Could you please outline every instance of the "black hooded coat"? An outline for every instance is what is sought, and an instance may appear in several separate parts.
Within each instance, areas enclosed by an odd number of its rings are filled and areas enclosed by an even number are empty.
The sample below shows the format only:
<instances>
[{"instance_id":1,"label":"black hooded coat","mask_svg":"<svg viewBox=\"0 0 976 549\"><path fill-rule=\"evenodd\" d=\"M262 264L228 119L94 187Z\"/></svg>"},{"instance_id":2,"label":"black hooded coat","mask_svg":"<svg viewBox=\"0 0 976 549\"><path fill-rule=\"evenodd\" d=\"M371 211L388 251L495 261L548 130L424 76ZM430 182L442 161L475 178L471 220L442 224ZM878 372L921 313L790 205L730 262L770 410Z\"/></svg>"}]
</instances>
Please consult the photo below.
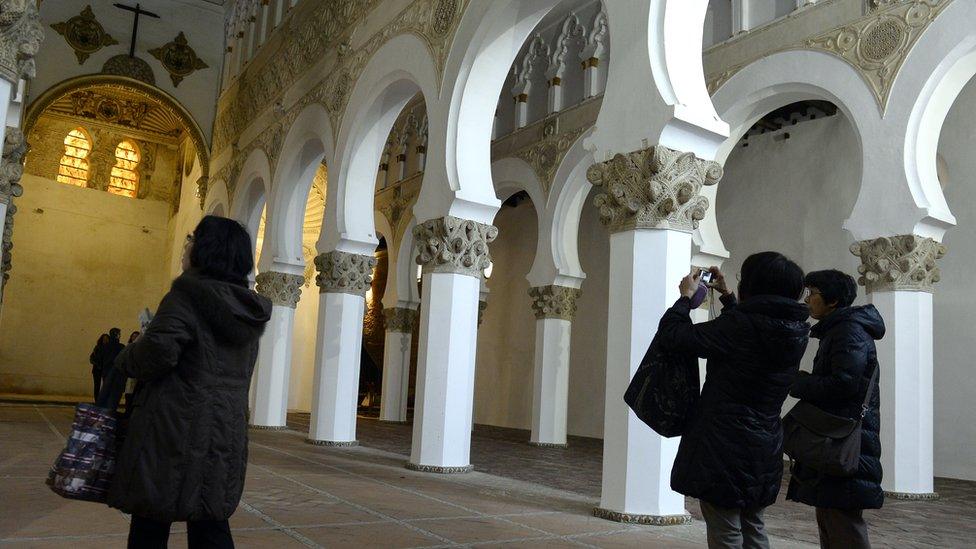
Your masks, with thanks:
<instances>
[{"instance_id":1,"label":"black hooded coat","mask_svg":"<svg viewBox=\"0 0 976 549\"><path fill-rule=\"evenodd\" d=\"M801 372L791 391L792 396L808 402L829 413L850 418L859 418L871 378L878 365L875 341L884 337L885 327L882 317L873 305L837 309L814 326L810 334L821 341L810 373ZM817 507L845 509L874 509L882 507L884 496L881 486L882 477L880 432L880 371L862 424L861 441L861 454L857 471L853 477L838 477L822 476L798 462L794 466L786 498Z\"/></svg>"},{"instance_id":2,"label":"black hooded coat","mask_svg":"<svg viewBox=\"0 0 976 549\"><path fill-rule=\"evenodd\" d=\"M782 406L796 377L809 336L808 308L795 300L771 295L756 296L737 304L734 295L722 297L724 307L720 316L709 322L693 324L690 318L690 300L682 296L661 319L657 336L667 349L708 359L699 407L690 418L672 469L671 488L678 492L724 508L752 508L768 506L775 502L781 483L783 471L783 436L780 415Z\"/></svg>"},{"instance_id":3,"label":"black hooded coat","mask_svg":"<svg viewBox=\"0 0 976 549\"><path fill-rule=\"evenodd\" d=\"M247 288L201 275L190 271L177 278L159 306L157 314L140 338L125 348L114 365L127 376L139 380L141 386L134 399L128 432L118 455L115 474L108 496L108 504L130 514L163 522L226 519L236 510L243 490L248 452L247 419L249 385L258 350L258 340L271 313L271 301Z\"/></svg>"}]
</instances>

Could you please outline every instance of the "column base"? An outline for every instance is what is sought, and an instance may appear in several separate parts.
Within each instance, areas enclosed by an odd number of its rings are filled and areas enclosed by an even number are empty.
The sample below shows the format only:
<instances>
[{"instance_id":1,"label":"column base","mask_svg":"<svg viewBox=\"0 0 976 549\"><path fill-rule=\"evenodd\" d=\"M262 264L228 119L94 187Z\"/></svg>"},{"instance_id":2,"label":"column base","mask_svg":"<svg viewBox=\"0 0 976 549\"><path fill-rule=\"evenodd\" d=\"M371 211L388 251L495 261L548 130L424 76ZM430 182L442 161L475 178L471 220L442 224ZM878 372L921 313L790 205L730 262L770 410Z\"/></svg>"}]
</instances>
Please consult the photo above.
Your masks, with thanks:
<instances>
[{"instance_id":1,"label":"column base","mask_svg":"<svg viewBox=\"0 0 976 549\"><path fill-rule=\"evenodd\" d=\"M354 447L359 445L359 441L340 441L318 440L307 438L304 441L308 444L319 446L334 447Z\"/></svg>"},{"instance_id":2,"label":"column base","mask_svg":"<svg viewBox=\"0 0 976 549\"><path fill-rule=\"evenodd\" d=\"M378 421L382 423L398 425L412 425L412 421L389 420L379 419Z\"/></svg>"},{"instance_id":3,"label":"column base","mask_svg":"<svg viewBox=\"0 0 976 549\"><path fill-rule=\"evenodd\" d=\"M287 425L283 426L275 426L253 425L248 425L248 428L252 430L275 431L282 431L289 430L289 427Z\"/></svg>"},{"instance_id":4,"label":"column base","mask_svg":"<svg viewBox=\"0 0 976 549\"><path fill-rule=\"evenodd\" d=\"M421 465L407 462L404 467L414 471L441 474L463 474L473 471L473 465L459 466L447 466Z\"/></svg>"},{"instance_id":5,"label":"column base","mask_svg":"<svg viewBox=\"0 0 976 549\"><path fill-rule=\"evenodd\" d=\"M940 499L939 493L909 493L901 492L885 491L884 493L885 497L898 500L923 501L928 501Z\"/></svg>"},{"instance_id":6,"label":"column base","mask_svg":"<svg viewBox=\"0 0 976 549\"><path fill-rule=\"evenodd\" d=\"M655 515L631 514L595 507L592 512L595 517L611 521L632 524L638 524L660 526L671 526L688 524L692 522L692 518L690 514L673 515L665 515L661 516Z\"/></svg>"},{"instance_id":7,"label":"column base","mask_svg":"<svg viewBox=\"0 0 976 549\"><path fill-rule=\"evenodd\" d=\"M559 448L563 449L568 448L568 443L557 443L539 442L529 441L528 444L532 446L543 448Z\"/></svg>"}]
</instances>

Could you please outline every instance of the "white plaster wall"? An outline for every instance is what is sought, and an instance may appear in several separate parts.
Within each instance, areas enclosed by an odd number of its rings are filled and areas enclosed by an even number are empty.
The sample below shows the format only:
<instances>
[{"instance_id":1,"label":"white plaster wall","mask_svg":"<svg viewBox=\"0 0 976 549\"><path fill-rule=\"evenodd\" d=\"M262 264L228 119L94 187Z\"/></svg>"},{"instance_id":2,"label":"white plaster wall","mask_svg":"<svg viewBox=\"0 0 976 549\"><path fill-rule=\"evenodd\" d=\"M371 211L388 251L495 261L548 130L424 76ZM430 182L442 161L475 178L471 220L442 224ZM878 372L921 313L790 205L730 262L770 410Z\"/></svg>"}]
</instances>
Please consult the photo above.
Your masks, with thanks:
<instances>
[{"instance_id":1,"label":"white plaster wall","mask_svg":"<svg viewBox=\"0 0 976 549\"><path fill-rule=\"evenodd\" d=\"M165 265L168 207L166 202L123 198L104 192L70 186L26 174L23 179L24 195L17 200L12 271L6 288L0 339L0 391L32 394L91 395L92 385L88 357L99 335L116 326L122 329L124 338L138 327L138 313L145 307L155 310L171 279Z\"/></svg>"},{"instance_id":2,"label":"white plaster wall","mask_svg":"<svg viewBox=\"0 0 976 549\"><path fill-rule=\"evenodd\" d=\"M198 161L194 160L193 166L188 177L181 169L180 173L181 181L179 208L168 222L168 241L166 255L166 262L169 278L176 278L182 271L182 252L186 235L191 233L199 222L203 215L197 195L197 182L201 173L201 168Z\"/></svg>"},{"instance_id":3,"label":"white plaster wall","mask_svg":"<svg viewBox=\"0 0 976 549\"><path fill-rule=\"evenodd\" d=\"M731 0L710 0L707 8L703 36L703 48L707 48L724 41L728 39L732 36L732 13Z\"/></svg>"},{"instance_id":4,"label":"white plaster wall","mask_svg":"<svg viewBox=\"0 0 976 549\"><path fill-rule=\"evenodd\" d=\"M531 267L536 247L536 212L530 200L525 200L515 207L502 207L495 219L495 224L499 229L499 236L491 246L491 253L494 264L491 278L487 282L489 290L488 304L478 336L476 363L474 418L475 423L525 429L531 427L531 415L535 329L535 319L528 293L529 285L525 277Z\"/></svg>"},{"instance_id":5,"label":"white plaster wall","mask_svg":"<svg viewBox=\"0 0 976 549\"><path fill-rule=\"evenodd\" d=\"M136 56L146 61L153 70L157 87L172 95L190 111L208 139L211 135L223 56L223 36L224 20L223 7L209 2L196 0L140 0L141 8L161 15L158 20L141 15L136 45ZM117 54L128 54L133 20L132 13L113 7L114 0L45 0L40 7L40 14L45 34L45 38L36 57L38 70L37 77L31 84L28 100L32 101L54 84L73 77L100 73L104 62ZM83 64L79 66L73 48L49 25L65 21L81 12L87 4L91 6L96 18L119 44L108 46L91 55ZM159 61L148 53L149 49L160 47L174 39L180 31L184 32L189 45L209 67L195 72L182 80L178 87L174 86L168 73Z\"/></svg>"},{"instance_id":6,"label":"white plaster wall","mask_svg":"<svg viewBox=\"0 0 976 549\"><path fill-rule=\"evenodd\" d=\"M976 398L976 377L973 366L973 358L976 354L976 340L973 336L976 296L973 292L976 250L976 183L971 178L976 171L976 155L972 152L976 146L972 130L976 123L976 83L971 81L964 89L949 113L939 142L939 153L945 160L946 169L945 186L946 199L959 225L948 231L944 240L948 247L948 254L940 262L942 280L937 284L934 299L934 421L935 475L976 481L976 447L972 443L976 438L973 403Z\"/></svg>"}]
</instances>

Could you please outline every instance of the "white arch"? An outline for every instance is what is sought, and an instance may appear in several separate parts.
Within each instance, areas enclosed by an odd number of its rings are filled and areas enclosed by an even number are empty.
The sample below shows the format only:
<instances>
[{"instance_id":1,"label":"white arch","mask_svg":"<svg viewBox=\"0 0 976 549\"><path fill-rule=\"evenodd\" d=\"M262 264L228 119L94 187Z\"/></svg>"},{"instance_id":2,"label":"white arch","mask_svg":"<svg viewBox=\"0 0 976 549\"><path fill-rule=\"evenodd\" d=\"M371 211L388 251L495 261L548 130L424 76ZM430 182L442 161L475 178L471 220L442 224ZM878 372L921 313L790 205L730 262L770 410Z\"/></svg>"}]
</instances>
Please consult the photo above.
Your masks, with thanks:
<instances>
[{"instance_id":1,"label":"white arch","mask_svg":"<svg viewBox=\"0 0 976 549\"><path fill-rule=\"evenodd\" d=\"M496 191L498 200L503 201L519 191L526 191L536 211L537 231L536 252L532 267L526 277L531 286L540 286L554 284L553 277L549 276L557 270L554 264L548 243L545 237L548 232L544 225L547 204L546 195L536 173L526 161L512 157L507 157L494 162L491 167L491 175Z\"/></svg>"},{"instance_id":2,"label":"white arch","mask_svg":"<svg viewBox=\"0 0 976 549\"><path fill-rule=\"evenodd\" d=\"M584 141L593 133L592 128L583 133L569 149L557 169L553 181L542 227L544 232L540 232L540 241L544 240L551 258L553 271L533 270L532 274L540 280L551 279L555 281L550 283L579 288L586 276L580 264L578 249L578 238L580 217L588 194L592 186L586 178L586 171L595 161L591 152L584 147Z\"/></svg>"},{"instance_id":3,"label":"white arch","mask_svg":"<svg viewBox=\"0 0 976 549\"><path fill-rule=\"evenodd\" d=\"M205 215L214 215L222 217L228 217L230 210L229 206L230 202L226 185L223 180L217 180L208 186L207 193L203 210Z\"/></svg>"},{"instance_id":4,"label":"white arch","mask_svg":"<svg viewBox=\"0 0 976 549\"><path fill-rule=\"evenodd\" d=\"M267 253L262 253L262 262L290 272L296 267L304 267L304 258L302 246L303 227L308 197L316 172L321 164L331 165L335 152L331 122L326 109L318 103L313 103L304 108L289 128L283 143L273 181L272 192L269 199L264 246Z\"/></svg>"},{"instance_id":5,"label":"white arch","mask_svg":"<svg viewBox=\"0 0 976 549\"><path fill-rule=\"evenodd\" d=\"M718 148L715 159L723 164L738 141L759 118L778 108L799 101L816 99L829 101L838 107L851 123L860 146L862 159L861 194L865 192L865 179L878 153L877 138L884 130L880 112L871 90L853 67L839 57L823 52L808 50L794 50L775 54L752 63L735 74L714 93L713 102L720 116L730 127L730 136ZM717 186L705 187L703 193L712 203L694 236L699 253L718 258L729 257L721 237L715 213Z\"/></svg>"},{"instance_id":6,"label":"white arch","mask_svg":"<svg viewBox=\"0 0 976 549\"><path fill-rule=\"evenodd\" d=\"M333 169L322 234L317 245L320 251L340 250L355 253L371 254L377 242L374 229L373 202L374 187L381 155L394 122L408 101L419 92L423 95L428 106L436 96L436 70L426 47L420 39L413 35L401 35L390 40L375 53L354 86L343 119L336 145L336 161Z\"/></svg>"},{"instance_id":7,"label":"white arch","mask_svg":"<svg viewBox=\"0 0 976 549\"><path fill-rule=\"evenodd\" d=\"M957 222L951 213L938 180L936 160L939 137L948 112L963 88L976 73L976 14L967 2L953 2L935 19L920 37L907 56L892 86L886 117L905 125L898 128L904 136L904 169L906 182L921 211L913 233L941 240L946 229Z\"/></svg>"},{"instance_id":8,"label":"white arch","mask_svg":"<svg viewBox=\"0 0 976 549\"><path fill-rule=\"evenodd\" d=\"M239 174L231 206L231 218L236 220L245 225L252 239L252 244L256 243L258 237L257 232L259 227L262 210L270 193L271 172L270 163L267 156L263 150L256 148L249 155L245 161Z\"/></svg>"}]
</instances>

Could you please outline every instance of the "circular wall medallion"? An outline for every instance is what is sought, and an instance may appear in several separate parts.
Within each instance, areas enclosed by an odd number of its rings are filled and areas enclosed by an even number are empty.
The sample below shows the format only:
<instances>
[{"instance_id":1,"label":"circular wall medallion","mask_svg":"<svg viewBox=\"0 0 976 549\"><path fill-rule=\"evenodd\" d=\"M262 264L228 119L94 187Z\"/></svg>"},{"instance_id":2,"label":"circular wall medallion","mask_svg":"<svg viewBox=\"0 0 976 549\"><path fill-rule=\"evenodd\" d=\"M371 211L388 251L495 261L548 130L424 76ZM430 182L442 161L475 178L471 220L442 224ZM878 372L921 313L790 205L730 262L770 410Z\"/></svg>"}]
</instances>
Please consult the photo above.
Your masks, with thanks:
<instances>
[{"instance_id":1,"label":"circular wall medallion","mask_svg":"<svg viewBox=\"0 0 976 549\"><path fill-rule=\"evenodd\" d=\"M151 67L143 60L137 57L130 57L126 54L121 54L112 57L105 62L102 69L102 73L112 75L129 77L149 84L155 86L155 77Z\"/></svg>"},{"instance_id":2,"label":"circular wall medallion","mask_svg":"<svg viewBox=\"0 0 976 549\"><path fill-rule=\"evenodd\" d=\"M892 16L880 20L868 29L862 39L860 47L860 53L866 60L874 62L883 62L896 53L902 46L907 36L904 25Z\"/></svg>"}]
</instances>

